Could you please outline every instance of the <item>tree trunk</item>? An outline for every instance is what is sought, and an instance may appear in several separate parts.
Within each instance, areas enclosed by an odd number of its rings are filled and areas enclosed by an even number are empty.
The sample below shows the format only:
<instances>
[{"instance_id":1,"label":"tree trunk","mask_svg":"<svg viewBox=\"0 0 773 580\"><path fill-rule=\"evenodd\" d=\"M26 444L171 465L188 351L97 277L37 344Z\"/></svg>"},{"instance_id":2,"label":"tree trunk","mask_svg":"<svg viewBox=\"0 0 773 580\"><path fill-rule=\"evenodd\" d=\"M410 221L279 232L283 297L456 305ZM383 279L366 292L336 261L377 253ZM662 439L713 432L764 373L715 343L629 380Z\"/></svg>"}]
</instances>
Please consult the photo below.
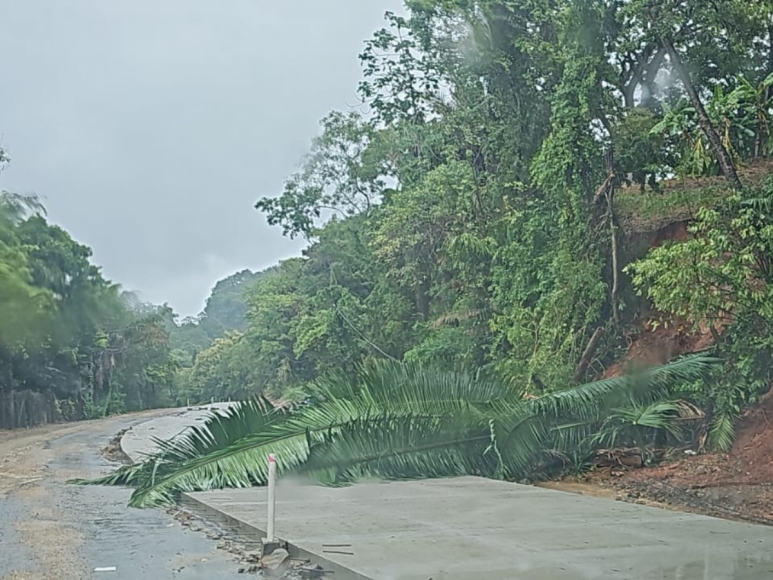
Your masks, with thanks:
<instances>
[{"instance_id":1,"label":"tree trunk","mask_svg":"<svg viewBox=\"0 0 773 580\"><path fill-rule=\"evenodd\" d=\"M656 53L645 69L642 82L642 96L640 106L648 109L652 109L657 95L657 86L655 82L658 73L662 65L665 55L665 51L660 48Z\"/></svg>"},{"instance_id":2,"label":"tree trunk","mask_svg":"<svg viewBox=\"0 0 773 580\"><path fill-rule=\"evenodd\" d=\"M12 369L10 363L7 370L8 392L8 427L13 430L16 426L15 408L14 393L14 379Z\"/></svg>"},{"instance_id":3,"label":"tree trunk","mask_svg":"<svg viewBox=\"0 0 773 580\"><path fill-rule=\"evenodd\" d=\"M717 353L720 354L721 344L721 337L719 333L713 323L712 321L709 325L709 330L713 340L714 340Z\"/></svg>"},{"instance_id":4,"label":"tree trunk","mask_svg":"<svg viewBox=\"0 0 773 580\"><path fill-rule=\"evenodd\" d=\"M719 135L716 131L706 111L688 72L677 53L673 43L670 39L664 38L662 43L668 54L673 67L683 84L698 117L699 125L706 136L723 173L734 189L739 190L743 188L731 156L722 143Z\"/></svg>"},{"instance_id":5,"label":"tree trunk","mask_svg":"<svg viewBox=\"0 0 773 580\"><path fill-rule=\"evenodd\" d=\"M614 322L618 327L620 323L618 303L619 279L618 249L615 214L614 209L614 200L616 180L614 164L614 150L611 146L606 153L605 158L607 169L609 186L605 189L604 194L607 204L607 218L609 223L610 235L612 270L613 283L610 292L610 306L612 310L612 315Z\"/></svg>"},{"instance_id":6,"label":"tree trunk","mask_svg":"<svg viewBox=\"0 0 773 580\"><path fill-rule=\"evenodd\" d=\"M616 226L612 203L612 197L611 194L608 198L611 253L612 265L613 283L610 292L610 303L612 310L613 319L616 325L620 324L618 300L619 280L618 248Z\"/></svg>"},{"instance_id":7,"label":"tree trunk","mask_svg":"<svg viewBox=\"0 0 773 580\"><path fill-rule=\"evenodd\" d=\"M604 327L598 327L594 332L589 341L574 372L574 381L579 382L588 367L601 339L603 335Z\"/></svg>"},{"instance_id":8,"label":"tree trunk","mask_svg":"<svg viewBox=\"0 0 773 580\"><path fill-rule=\"evenodd\" d=\"M624 107L627 109L633 109L635 105L634 96L636 85L632 82L622 88L622 91L624 99Z\"/></svg>"},{"instance_id":9,"label":"tree trunk","mask_svg":"<svg viewBox=\"0 0 773 580\"><path fill-rule=\"evenodd\" d=\"M422 321L426 323L429 319L430 313L430 300L429 296L430 284L428 277L421 281L415 291L417 309L421 316Z\"/></svg>"},{"instance_id":10,"label":"tree trunk","mask_svg":"<svg viewBox=\"0 0 773 580\"><path fill-rule=\"evenodd\" d=\"M771 74L773 74L773 25L769 25L767 28L769 45L768 50L768 59L766 77ZM763 152L769 155L770 151L766 151L763 135L763 130L762 123L759 123L758 142L758 156L762 156ZM765 88L764 98L764 102L768 104L773 96L773 87L769 86Z\"/></svg>"},{"instance_id":11,"label":"tree trunk","mask_svg":"<svg viewBox=\"0 0 773 580\"><path fill-rule=\"evenodd\" d=\"M768 51L767 75L773 74L773 25L769 25L767 28L769 46ZM766 102L772 95L773 91L773 87L768 86L766 89L765 96L766 94Z\"/></svg>"}]
</instances>

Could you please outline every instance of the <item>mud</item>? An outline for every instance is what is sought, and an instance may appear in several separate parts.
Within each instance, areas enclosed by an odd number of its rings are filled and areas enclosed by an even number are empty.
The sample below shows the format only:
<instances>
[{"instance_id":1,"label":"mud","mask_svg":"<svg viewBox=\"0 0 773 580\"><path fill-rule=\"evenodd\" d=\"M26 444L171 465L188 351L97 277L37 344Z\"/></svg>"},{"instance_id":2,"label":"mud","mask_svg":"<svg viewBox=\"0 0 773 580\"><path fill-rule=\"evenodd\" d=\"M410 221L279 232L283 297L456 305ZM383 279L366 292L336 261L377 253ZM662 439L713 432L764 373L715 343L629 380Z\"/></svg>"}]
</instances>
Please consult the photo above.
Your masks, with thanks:
<instances>
[{"instance_id":1,"label":"mud","mask_svg":"<svg viewBox=\"0 0 773 580\"><path fill-rule=\"evenodd\" d=\"M131 459L125 453L121 445L121 441L123 437L130 429L123 429L116 434L116 435L102 451L102 456L106 459L111 462L124 464L124 465L132 463Z\"/></svg>"},{"instance_id":2,"label":"mud","mask_svg":"<svg viewBox=\"0 0 773 580\"><path fill-rule=\"evenodd\" d=\"M579 485L612 493L620 500L653 505L730 519L768 525L773 525L773 415L773 391L769 391L757 406L745 413L736 426L737 436L732 450L728 453L710 453L673 459L652 467L637 469L601 469L587 475L579 482L567 481L554 484L560 489Z\"/></svg>"}]
</instances>

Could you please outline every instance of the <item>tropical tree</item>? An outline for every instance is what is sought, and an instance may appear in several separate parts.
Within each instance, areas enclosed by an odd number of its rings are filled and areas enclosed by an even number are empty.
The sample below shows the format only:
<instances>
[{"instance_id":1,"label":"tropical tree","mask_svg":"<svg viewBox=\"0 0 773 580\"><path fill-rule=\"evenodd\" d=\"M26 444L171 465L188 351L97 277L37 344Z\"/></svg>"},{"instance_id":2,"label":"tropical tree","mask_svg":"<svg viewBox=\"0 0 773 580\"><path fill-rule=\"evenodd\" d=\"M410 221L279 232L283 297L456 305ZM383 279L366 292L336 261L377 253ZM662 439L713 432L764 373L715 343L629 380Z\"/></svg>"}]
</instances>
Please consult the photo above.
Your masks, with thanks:
<instances>
[{"instance_id":1,"label":"tropical tree","mask_svg":"<svg viewBox=\"0 0 773 580\"><path fill-rule=\"evenodd\" d=\"M40 329L40 324L45 322L53 306L51 292L34 284L32 268L29 257L18 235L17 227L28 211L40 209L36 199L4 193L0 194L0 321L0 348L8 350L21 346L25 337L34 329ZM3 154L0 149L0 162Z\"/></svg>"},{"instance_id":2,"label":"tropical tree","mask_svg":"<svg viewBox=\"0 0 773 580\"><path fill-rule=\"evenodd\" d=\"M111 413L160 406L171 402L176 362L170 358L169 339L162 320L153 309L141 313L130 303L117 285L105 279L91 260L92 249L75 241L64 229L48 222L42 206L34 199L6 193L0 196L0 392L9 396L0 397L0 418L5 426L30 425L19 421L18 409L26 409L26 418L71 419L102 416Z\"/></svg>"},{"instance_id":3,"label":"tropical tree","mask_svg":"<svg viewBox=\"0 0 773 580\"><path fill-rule=\"evenodd\" d=\"M769 180L757 188L729 196L713 207L700 208L696 219L689 229L690 237L682 242L668 242L652 250L643 258L631 264L627 268L639 293L645 294L658 310L685 321L697 332L709 332L728 363L716 381L703 386L708 390L695 392L708 407L713 424L712 438L719 447L727 450L732 443L734 422L743 407L753 402L769 388L773 358L773 342L770 337L773 326L773 268L770 261L773 250L773 222L770 211L773 206L773 182Z\"/></svg>"},{"instance_id":4,"label":"tropical tree","mask_svg":"<svg viewBox=\"0 0 773 580\"><path fill-rule=\"evenodd\" d=\"M357 112L347 113L333 112L322 120L322 134L313 140L311 151L304 161L300 170L287 180L282 195L277 198L264 197L256 203L256 208L266 213L268 224L282 226L283 232L291 237L298 235L311 236L319 219L335 215L343 217L366 213L378 203L385 187L384 176L386 168L383 156L370 153L378 139L378 134L374 125Z\"/></svg>"},{"instance_id":5,"label":"tropical tree","mask_svg":"<svg viewBox=\"0 0 773 580\"><path fill-rule=\"evenodd\" d=\"M223 335L229 331L244 331L247 325L246 314L248 310L245 294L254 283L260 278L261 274L246 269L235 273L217 282L213 288L203 311L199 317L198 324L203 331L213 340Z\"/></svg>"}]
</instances>

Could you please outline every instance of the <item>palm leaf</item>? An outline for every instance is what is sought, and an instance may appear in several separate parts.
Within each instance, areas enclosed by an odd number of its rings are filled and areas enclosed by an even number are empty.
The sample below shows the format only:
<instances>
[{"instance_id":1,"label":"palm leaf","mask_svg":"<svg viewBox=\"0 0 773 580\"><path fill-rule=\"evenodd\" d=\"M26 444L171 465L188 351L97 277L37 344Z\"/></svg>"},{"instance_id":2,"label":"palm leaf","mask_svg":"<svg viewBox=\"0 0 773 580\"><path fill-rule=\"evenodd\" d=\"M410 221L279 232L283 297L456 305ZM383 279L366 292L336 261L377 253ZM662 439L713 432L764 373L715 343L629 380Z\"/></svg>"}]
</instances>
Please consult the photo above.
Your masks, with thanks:
<instances>
[{"instance_id":1,"label":"palm leaf","mask_svg":"<svg viewBox=\"0 0 773 580\"><path fill-rule=\"evenodd\" d=\"M700 354L685 357L669 364L640 371L624 376L602 380L525 401L520 407L509 412L503 408L497 410L497 449L509 471L509 477L516 478L524 477L532 465L540 462L545 453L568 453L583 446L587 438L599 430L604 419L616 411L640 408L662 399L679 386L710 377L710 371L722 360L709 356Z\"/></svg>"},{"instance_id":2,"label":"palm leaf","mask_svg":"<svg viewBox=\"0 0 773 580\"><path fill-rule=\"evenodd\" d=\"M373 433L382 432L386 436L383 426L400 424L431 425L446 418L475 423L487 434L484 405L490 397L505 395L509 391L498 385L476 380L471 376L455 373L430 371L417 366L386 362L379 365L364 367L356 383L335 375L321 380L310 387L309 394L317 403L299 410L280 421L262 426L263 418L256 421L257 428L247 435L243 432L249 416L263 413L259 407L238 407L232 417L213 419L215 430L208 423L177 441L169 443L161 458L150 458L144 471L126 483L138 486L130 504L137 507L169 502L177 492L263 484L267 475L266 457L270 452L276 455L279 474L294 470L306 462L315 446L338 447L342 450L353 433L362 433L366 424L372 432L361 453L363 463L374 454L367 443L374 440ZM382 457L380 471L384 476L399 477L399 469L387 469ZM401 453L393 453L393 462L404 461L410 450L407 446ZM434 435L449 434L448 430L435 430ZM234 437L230 432L232 423L238 432ZM351 468L347 465L340 468L342 474ZM350 475L340 475L351 480Z\"/></svg>"},{"instance_id":3,"label":"palm leaf","mask_svg":"<svg viewBox=\"0 0 773 580\"><path fill-rule=\"evenodd\" d=\"M590 446L616 447L621 440L636 442L639 434L649 431L650 433L661 430L678 439L682 437L682 420L696 418L697 409L692 405L683 401L659 401L655 403L635 405L629 408L614 409L605 420L601 428L591 437Z\"/></svg>"},{"instance_id":4,"label":"palm leaf","mask_svg":"<svg viewBox=\"0 0 773 580\"><path fill-rule=\"evenodd\" d=\"M312 404L287 411L278 411L265 402L248 402L221 417L215 417L177 440L160 444L160 452L138 466L133 466L98 482L137 486L130 504L139 507L172 501L179 492L264 484L267 476L266 455L275 453L280 475L292 472L330 484L348 483L367 476L394 478L438 477L467 474L520 479L558 457L568 457L576 447L587 443L588 434L598 427L611 409L621 409L657 400L682 383L706 376L718 359L699 355L625 377L604 380L527 400L505 385L480 379L476 374L449 371L387 361L364 366L353 380L341 375L332 375L309 385L308 396Z\"/></svg>"},{"instance_id":5,"label":"palm leaf","mask_svg":"<svg viewBox=\"0 0 773 580\"><path fill-rule=\"evenodd\" d=\"M732 447L735 436L735 424L736 416L728 412L717 412L711 422L709 432L709 440L710 446L724 452L728 452Z\"/></svg>"},{"instance_id":6,"label":"palm leaf","mask_svg":"<svg viewBox=\"0 0 773 580\"><path fill-rule=\"evenodd\" d=\"M350 483L364 477L378 477L386 479L407 479L474 474L492 476L496 467L496 458L485 453L491 438L485 424L475 424L456 418L445 418L383 417L376 420L367 419L351 423L313 450L301 473L318 481L330 484Z\"/></svg>"},{"instance_id":7,"label":"palm leaf","mask_svg":"<svg viewBox=\"0 0 773 580\"><path fill-rule=\"evenodd\" d=\"M530 400L529 405L535 407L535 412L552 416L559 416L569 414L587 418L597 418L612 406L618 407L646 401L656 401L671 391L677 386L708 378L715 366L721 363L721 359L704 354L695 354L684 357L668 364L632 372L627 375L597 381Z\"/></svg>"}]
</instances>

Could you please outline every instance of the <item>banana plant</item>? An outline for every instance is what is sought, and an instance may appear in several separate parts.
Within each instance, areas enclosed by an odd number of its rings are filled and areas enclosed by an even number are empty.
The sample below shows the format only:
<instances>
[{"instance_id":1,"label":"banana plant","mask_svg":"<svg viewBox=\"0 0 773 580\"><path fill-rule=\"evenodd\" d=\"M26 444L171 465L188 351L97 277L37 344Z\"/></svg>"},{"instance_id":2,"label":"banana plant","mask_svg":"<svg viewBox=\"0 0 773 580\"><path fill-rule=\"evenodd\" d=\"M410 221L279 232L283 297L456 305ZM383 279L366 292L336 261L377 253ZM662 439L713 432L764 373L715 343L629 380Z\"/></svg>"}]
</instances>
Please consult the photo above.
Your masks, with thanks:
<instances>
[{"instance_id":1,"label":"banana plant","mask_svg":"<svg viewBox=\"0 0 773 580\"><path fill-rule=\"evenodd\" d=\"M770 154L773 146L773 135L771 129L771 102L773 98L773 73L757 85L742 77L738 77L736 86L727 93L720 84L715 87L712 99L706 105L707 112L718 131L723 145L737 165L742 160ZM669 138L679 157L681 171L689 175L716 175L719 171L719 165L713 157L705 135L698 124L696 111L686 100L672 107L665 105L662 119L653 127L652 132Z\"/></svg>"}]
</instances>

